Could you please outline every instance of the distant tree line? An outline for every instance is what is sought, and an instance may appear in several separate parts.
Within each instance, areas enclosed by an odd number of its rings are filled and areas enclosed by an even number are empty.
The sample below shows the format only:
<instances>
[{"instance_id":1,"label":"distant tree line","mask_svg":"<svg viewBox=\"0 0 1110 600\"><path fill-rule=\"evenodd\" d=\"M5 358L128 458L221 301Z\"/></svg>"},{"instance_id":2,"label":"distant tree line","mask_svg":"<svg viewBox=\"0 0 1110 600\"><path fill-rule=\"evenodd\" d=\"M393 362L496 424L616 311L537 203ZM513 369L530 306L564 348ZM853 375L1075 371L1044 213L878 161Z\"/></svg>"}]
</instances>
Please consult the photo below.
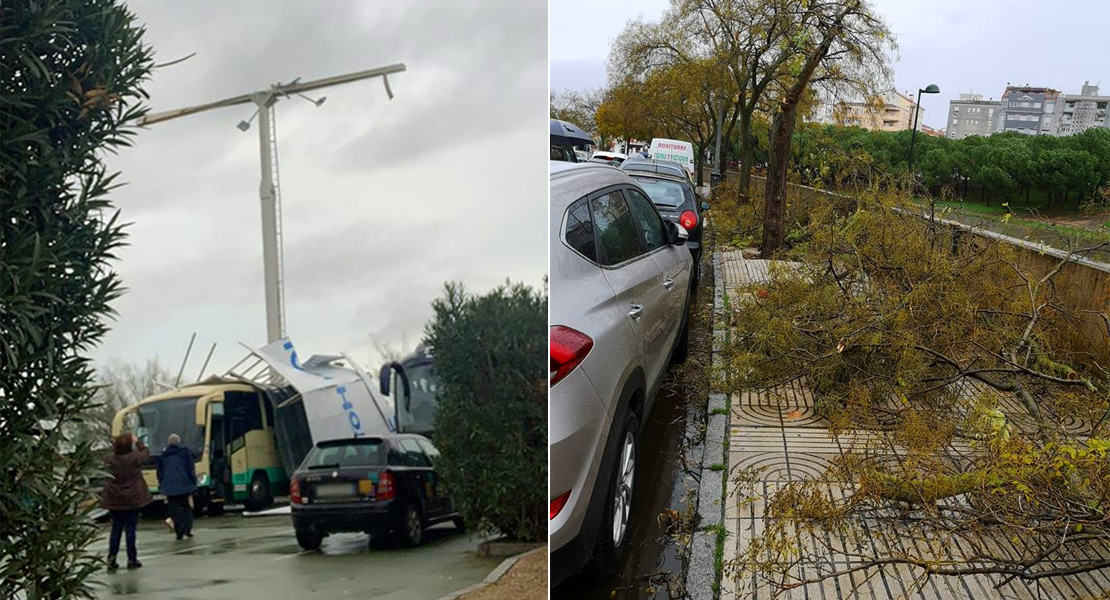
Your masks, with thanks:
<instances>
[{"instance_id":1,"label":"distant tree line","mask_svg":"<svg viewBox=\"0 0 1110 600\"><path fill-rule=\"evenodd\" d=\"M1079 134L1065 137L1031 136L1015 133L996 134L988 137L973 136L958 140L918 135L914 152L914 169L920 181L934 194L976 199L987 202L1029 202L1031 192L1042 194L1048 204L1079 203L1110 183L1110 129L1091 129ZM792 149L796 178L803 183L829 186L882 185L894 176L909 174L910 131L888 132L830 125L806 124L798 129L793 136Z\"/></svg>"}]
</instances>

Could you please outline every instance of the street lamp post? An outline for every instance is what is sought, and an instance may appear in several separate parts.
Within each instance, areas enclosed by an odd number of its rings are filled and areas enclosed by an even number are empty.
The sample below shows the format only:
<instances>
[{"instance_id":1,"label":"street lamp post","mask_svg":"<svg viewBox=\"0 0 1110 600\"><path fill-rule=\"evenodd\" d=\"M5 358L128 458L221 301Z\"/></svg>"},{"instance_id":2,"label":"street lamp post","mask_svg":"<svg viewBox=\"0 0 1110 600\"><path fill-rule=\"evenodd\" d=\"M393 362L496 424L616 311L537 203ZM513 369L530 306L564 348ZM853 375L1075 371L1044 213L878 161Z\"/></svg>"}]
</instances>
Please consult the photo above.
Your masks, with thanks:
<instances>
[{"instance_id":1,"label":"street lamp post","mask_svg":"<svg viewBox=\"0 0 1110 600\"><path fill-rule=\"evenodd\" d=\"M914 178L913 167L913 153L918 125L918 118L920 110L921 93L934 94L941 92L939 88L936 84L929 84L925 89L919 89L914 110L913 129L911 136L911 143L908 161L911 178Z\"/></svg>"}]
</instances>

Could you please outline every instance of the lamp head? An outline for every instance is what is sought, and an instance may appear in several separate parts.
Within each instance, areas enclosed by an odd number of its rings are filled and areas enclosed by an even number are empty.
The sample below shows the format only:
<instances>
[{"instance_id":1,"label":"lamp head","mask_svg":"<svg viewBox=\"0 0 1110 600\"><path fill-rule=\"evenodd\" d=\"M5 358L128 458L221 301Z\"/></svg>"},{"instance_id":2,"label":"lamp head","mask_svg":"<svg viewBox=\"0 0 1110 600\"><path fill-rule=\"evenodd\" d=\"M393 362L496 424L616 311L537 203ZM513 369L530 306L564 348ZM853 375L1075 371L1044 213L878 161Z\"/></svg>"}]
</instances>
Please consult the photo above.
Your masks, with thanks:
<instances>
[{"instance_id":1,"label":"lamp head","mask_svg":"<svg viewBox=\"0 0 1110 600\"><path fill-rule=\"evenodd\" d=\"M935 84L930 84L921 91L924 93L931 94L935 94L940 92L940 87Z\"/></svg>"},{"instance_id":2,"label":"lamp head","mask_svg":"<svg viewBox=\"0 0 1110 600\"><path fill-rule=\"evenodd\" d=\"M240 121L237 126L238 129L243 132L247 132L250 128L250 124L249 122L244 120L245 121Z\"/></svg>"}]
</instances>

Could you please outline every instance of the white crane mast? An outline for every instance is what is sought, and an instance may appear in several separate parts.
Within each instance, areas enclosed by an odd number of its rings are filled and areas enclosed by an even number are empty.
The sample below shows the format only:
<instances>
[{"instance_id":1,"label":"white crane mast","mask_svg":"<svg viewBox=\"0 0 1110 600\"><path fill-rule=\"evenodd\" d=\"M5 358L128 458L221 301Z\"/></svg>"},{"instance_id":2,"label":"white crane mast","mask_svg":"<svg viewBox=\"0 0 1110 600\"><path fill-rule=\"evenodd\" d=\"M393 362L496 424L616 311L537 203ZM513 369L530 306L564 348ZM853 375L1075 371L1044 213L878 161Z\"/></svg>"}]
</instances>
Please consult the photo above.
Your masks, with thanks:
<instances>
[{"instance_id":1,"label":"white crane mast","mask_svg":"<svg viewBox=\"0 0 1110 600\"><path fill-rule=\"evenodd\" d=\"M267 332L267 342L271 343L285 337L283 251L282 226L274 106L278 100L328 87L381 76L389 99L394 99L388 79L388 75L405 71L407 67L402 63L305 82L298 78L287 84L276 84L265 90L236 96L209 103L146 115L137 122L141 127L214 109L253 103L258 107L261 174L259 191L261 210ZM238 124L242 132L250 128L250 119ZM306 98L318 106L325 100L313 100Z\"/></svg>"}]
</instances>

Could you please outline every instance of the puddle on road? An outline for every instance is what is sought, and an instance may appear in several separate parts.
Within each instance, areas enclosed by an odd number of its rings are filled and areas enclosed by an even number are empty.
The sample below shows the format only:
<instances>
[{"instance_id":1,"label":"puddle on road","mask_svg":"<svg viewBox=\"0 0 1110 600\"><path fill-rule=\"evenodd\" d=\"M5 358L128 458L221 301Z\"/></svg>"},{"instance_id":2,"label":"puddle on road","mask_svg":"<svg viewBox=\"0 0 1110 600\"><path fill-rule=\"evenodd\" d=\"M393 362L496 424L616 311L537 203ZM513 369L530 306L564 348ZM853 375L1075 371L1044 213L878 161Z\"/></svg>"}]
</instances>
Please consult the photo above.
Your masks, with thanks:
<instances>
[{"instance_id":1,"label":"puddle on road","mask_svg":"<svg viewBox=\"0 0 1110 600\"><path fill-rule=\"evenodd\" d=\"M195 580L191 579L186 582L179 581L167 582L163 581L163 586L151 585L154 581L140 578L137 573L125 572L109 576L112 578L105 582L105 587L115 596L131 596L141 594L145 596L152 594L181 591L189 589L208 589L213 587L230 583L230 579L205 579Z\"/></svg>"}]
</instances>

